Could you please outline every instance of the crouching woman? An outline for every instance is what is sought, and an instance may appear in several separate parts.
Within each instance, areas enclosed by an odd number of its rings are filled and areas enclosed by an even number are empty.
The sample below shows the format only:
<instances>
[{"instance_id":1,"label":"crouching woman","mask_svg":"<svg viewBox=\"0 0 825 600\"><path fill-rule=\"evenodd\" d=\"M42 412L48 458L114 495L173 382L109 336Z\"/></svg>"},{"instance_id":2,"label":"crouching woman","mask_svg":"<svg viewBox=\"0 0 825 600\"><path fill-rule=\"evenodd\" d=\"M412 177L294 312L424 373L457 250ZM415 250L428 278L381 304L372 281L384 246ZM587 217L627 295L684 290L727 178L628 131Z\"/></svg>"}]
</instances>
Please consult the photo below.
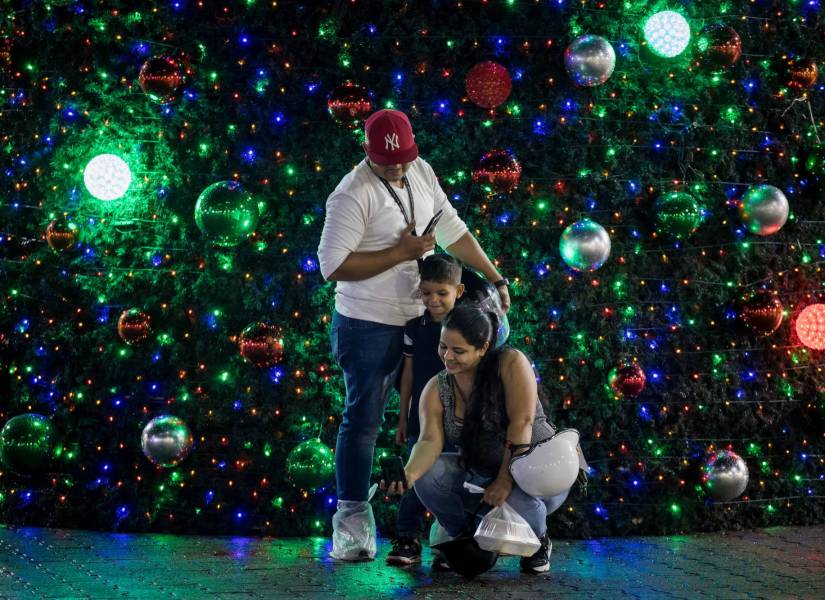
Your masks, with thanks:
<instances>
[{"instance_id":1,"label":"crouching woman","mask_svg":"<svg viewBox=\"0 0 825 600\"><path fill-rule=\"evenodd\" d=\"M463 532L479 504L479 497L464 490L463 483L470 482L485 488L483 499L489 506L501 506L505 501L526 520L542 545L535 554L521 559L521 571L539 573L549 570L550 542L547 535L546 516L558 508L567 497L567 492L554 497L538 498L527 494L514 483L508 469L514 448L539 442L552 436L555 432L545 415L539 396L535 375L529 360L522 352L506 346L496 349L497 316L470 305L456 307L443 321L438 352L445 366L444 370L430 380L422 392L420 406L421 434L404 469L408 485L413 487L423 503L452 537ZM446 441L459 448L459 453L442 453Z\"/></svg>"}]
</instances>

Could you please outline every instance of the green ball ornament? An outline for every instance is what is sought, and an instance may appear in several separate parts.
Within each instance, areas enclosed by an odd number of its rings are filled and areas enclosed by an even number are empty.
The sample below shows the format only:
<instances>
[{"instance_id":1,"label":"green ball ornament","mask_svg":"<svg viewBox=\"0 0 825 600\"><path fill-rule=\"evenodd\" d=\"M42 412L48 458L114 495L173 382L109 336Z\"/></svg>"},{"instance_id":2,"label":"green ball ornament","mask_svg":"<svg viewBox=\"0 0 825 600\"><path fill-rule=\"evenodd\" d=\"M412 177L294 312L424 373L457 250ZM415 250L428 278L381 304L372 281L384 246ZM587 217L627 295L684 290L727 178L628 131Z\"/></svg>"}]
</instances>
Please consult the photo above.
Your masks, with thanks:
<instances>
[{"instance_id":1,"label":"green ball ornament","mask_svg":"<svg viewBox=\"0 0 825 600\"><path fill-rule=\"evenodd\" d=\"M685 192L672 192L659 197L655 203L656 223L656 230L678 240L686 239L696 231L702 220L702 212L700 206L693 196Z\"/></svg>"},{"instance_id":2,"label":"green ball ornament","mask_svg":"<svg viewBox=\"0 0 825 600\"><path fill-rule=\"evenodd\" d=\"M209 186L199 195L195 209L195 220L198 227L208 239L219 246L230 247L238 245L251 235L255 230L259 216L257 204L251 194L245 191L239 183L232 181L220 181Z\"/></svg>"},{"instance_id":3,"label":"green ball ornament","mask_svg":"<svg viewBox=\"0 0 825 600\"><path fill-rule=\"evenodd\" d=\"M335 460L332 450L316 438L303 442L292 449L286 459L286 471L288 481L297 488L313 492L319 491L332 483L335 475Z\"/></svg>"},{"instance_id":4,"label":"green ball ornament","mask_svg":"<svg viewBox=\"0 0 825 600\"><path fill-rule=\"evenodd\" d=\"M0 461L13 472L26 473L42 470L48 467L53 459L60 454L61 449L54 426L48 418L42 415L31 413L16 416L8 420L0 432Z\"/></svg>"}]
</instances>

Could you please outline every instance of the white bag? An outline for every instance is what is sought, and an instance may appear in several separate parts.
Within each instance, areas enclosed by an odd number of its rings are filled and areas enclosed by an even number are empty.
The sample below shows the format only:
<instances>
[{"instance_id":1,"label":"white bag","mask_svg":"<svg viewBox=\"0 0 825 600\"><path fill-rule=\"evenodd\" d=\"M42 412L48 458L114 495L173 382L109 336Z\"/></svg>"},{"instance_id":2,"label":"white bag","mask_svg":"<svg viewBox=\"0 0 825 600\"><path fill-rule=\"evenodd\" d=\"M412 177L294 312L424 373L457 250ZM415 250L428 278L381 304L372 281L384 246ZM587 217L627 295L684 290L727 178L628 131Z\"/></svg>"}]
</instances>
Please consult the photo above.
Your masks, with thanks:
<instances>
[{"instance_id":1,"label":"white bag","mask_svg":"<svg viewBox=\"0 0 825 600\"><path fill-rule=\"evenodd\" d=\"M377 554L376 526L372 508L369 503L378 488L377 484L373 484L369 491L367 501L354 501L338 500L336 512L333 517L333 533L332 537L333 549L330 555L334 559L350 561L367 560L373 559Z\"/></svg>"},{"instance_id":2,"label":"white bag","mask_svg":"<svg viewBox=\"0 0 825 600\"><path fill-rule=\"evenodd\" d=\"M476 530L474 537L480 548L489 551L496 551L500 554L504 554L528 557L533 555L540 547L541 543L525 519L514 510L506 501L502 506L493 508L485 514ZM484 489L466 482L463 487L474 493L483 493Z\"/></svg>"}]
</instances>

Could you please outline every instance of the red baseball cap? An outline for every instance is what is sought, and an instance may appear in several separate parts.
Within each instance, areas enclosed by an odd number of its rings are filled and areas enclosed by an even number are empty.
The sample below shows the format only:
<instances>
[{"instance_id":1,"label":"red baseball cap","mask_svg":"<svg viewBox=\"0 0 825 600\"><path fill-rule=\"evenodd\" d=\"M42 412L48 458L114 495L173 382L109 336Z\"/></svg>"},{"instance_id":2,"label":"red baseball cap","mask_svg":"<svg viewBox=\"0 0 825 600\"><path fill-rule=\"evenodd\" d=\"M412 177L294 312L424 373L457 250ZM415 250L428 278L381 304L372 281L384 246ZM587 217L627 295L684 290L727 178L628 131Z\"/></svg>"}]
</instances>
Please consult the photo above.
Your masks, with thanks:
<instances>
[{"instance_id":1,"label":"red baseball cap","mask_svg":"<svg viewBox=\"0 0 825 600\"><path fill-rule=\"evenodd\" d=\"M396 110L384 109L374 113L367 118L364 125L366 136L367 155L374 164L385 165L409 163L418 158L418 148L415 143L411 125L407 116L402 112Z\"/></svg>"}]
</instances>

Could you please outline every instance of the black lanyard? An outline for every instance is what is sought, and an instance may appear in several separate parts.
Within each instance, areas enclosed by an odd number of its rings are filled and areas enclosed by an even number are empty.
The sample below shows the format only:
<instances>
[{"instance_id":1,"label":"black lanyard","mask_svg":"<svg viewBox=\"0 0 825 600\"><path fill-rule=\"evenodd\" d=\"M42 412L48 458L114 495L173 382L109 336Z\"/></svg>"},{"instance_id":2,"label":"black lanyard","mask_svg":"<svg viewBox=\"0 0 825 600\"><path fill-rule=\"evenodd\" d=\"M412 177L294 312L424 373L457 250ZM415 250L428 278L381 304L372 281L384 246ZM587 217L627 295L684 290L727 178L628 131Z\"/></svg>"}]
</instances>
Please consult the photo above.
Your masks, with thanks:
<instances>
[{"instance_id":1,"label":"black lanyard","mask_svg":"<svg viewBox=\"0 0 825 600\"><path fill-rule=\"evenodd\" d=\"M399 208L405 221L408 226L415 220L415 208L412 190L406 175L402 175L402 181L406 189L410 206L410 215L408 216L406 209L398 196L389 182L375 173L370 166L370 169L383 184ZM423 260L421 257L416 260L420 272ZM414 227L411 232L411 235L418 236Z\"/></svg>"},{"instance_id":2,"label":"black lanyard","mask_svg":"<svg viewBox=\"0 0 825 600\"><path fill-rule=\"evenodd\" d=\"M415 219L414 201L411 187L405 175L402 177L402 181L407 191L410 208L410 213L409 217L403 204L391 185L388 181L380 177L379 178L401 211L406 224L409 226ZM417 235L414 229L411 235Z\"/></svg>"}]
</instances>

